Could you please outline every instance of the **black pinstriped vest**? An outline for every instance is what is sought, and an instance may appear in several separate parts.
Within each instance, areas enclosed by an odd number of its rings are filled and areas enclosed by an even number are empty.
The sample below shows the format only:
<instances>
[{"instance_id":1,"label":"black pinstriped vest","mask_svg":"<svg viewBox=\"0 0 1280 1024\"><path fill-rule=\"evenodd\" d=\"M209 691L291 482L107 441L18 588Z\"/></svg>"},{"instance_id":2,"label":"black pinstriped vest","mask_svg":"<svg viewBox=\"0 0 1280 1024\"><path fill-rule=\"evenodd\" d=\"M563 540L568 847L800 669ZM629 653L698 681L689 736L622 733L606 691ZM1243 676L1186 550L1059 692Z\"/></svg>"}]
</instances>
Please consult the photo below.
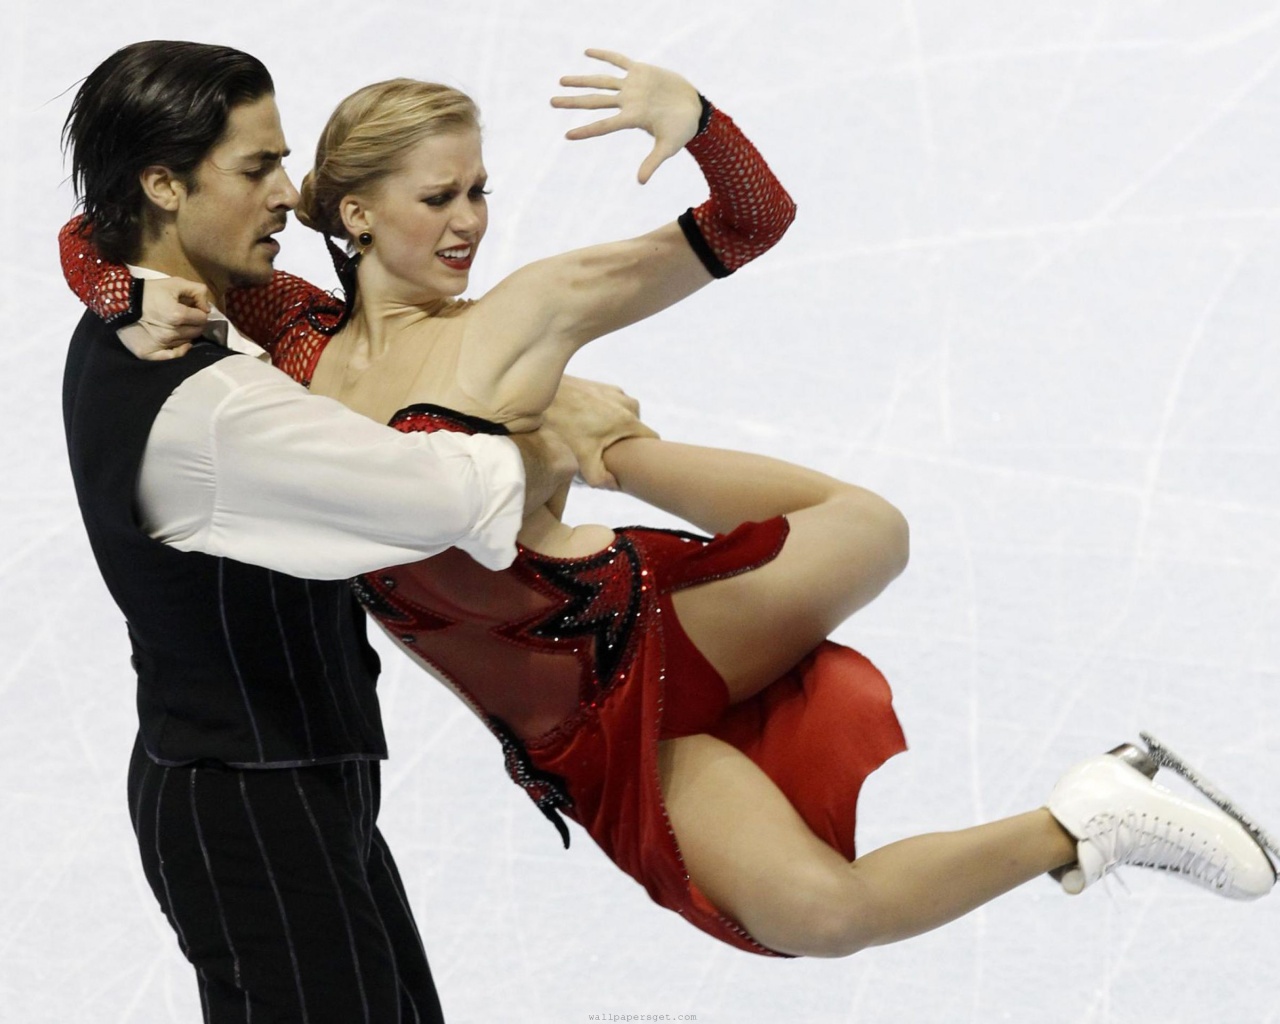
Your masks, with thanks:
<instances>
[{"instance_id":1,"label":"black pinstriped vest","mask_svg":"<svg viewBox=\"0 0 1280 1024\"><path fill-rule=\"evenodd\" d=\"M88 536L106 585L126 618L138 680L137 696L141 735L148 754L163 765L213 759L237 766L284 766L344 759L386 757L385 743L375 689L378 661L365 636L365 620L346 581L307 581L223 558L177 551L144 535L134 515L137 474L153 421L169 394L190 375L233 353L218 345L200 344L177 360L145 362L133 358L103 321L87 312L73 335L65 369L63 403L71 471Z\"/></svg>"}]
</instances>

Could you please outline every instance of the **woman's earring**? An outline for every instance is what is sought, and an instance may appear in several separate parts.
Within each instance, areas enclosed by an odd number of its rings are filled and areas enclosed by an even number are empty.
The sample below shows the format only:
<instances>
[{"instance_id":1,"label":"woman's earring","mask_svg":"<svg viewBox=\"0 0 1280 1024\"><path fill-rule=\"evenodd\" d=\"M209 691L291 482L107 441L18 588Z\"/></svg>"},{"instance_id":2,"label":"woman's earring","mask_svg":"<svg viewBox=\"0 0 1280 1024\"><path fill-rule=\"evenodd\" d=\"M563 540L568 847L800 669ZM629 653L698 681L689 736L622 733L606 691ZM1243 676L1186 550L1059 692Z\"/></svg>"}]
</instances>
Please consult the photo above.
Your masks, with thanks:
<instances>
[{"instance_id":1,"label":"woman's earring","mask_svg":"<svg viewBox=\"0 0 1280 1024\"><path fill-rule=\"evenodd\" d=\"M359 234L357 240L362 250L371 247L373 243L373 237L371 233L366 231Z\"/></svg>"}]
</instances>

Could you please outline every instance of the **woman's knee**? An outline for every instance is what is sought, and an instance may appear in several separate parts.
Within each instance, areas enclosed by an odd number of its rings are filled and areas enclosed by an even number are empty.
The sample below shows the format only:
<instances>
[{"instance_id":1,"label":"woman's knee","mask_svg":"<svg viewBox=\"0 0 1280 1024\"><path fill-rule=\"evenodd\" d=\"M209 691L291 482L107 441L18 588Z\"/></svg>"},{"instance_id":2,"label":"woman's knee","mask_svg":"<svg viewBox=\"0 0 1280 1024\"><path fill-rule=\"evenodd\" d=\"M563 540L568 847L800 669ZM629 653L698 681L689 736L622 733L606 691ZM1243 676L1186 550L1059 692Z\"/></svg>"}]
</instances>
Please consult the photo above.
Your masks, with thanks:
<instances>
[{"instance_id":1,"label":"woman's knee","mask_svg":"<svg viewBox=\"0 0 1280 1024\"><path fill-rule=\"evenodd\" d=\"M795 955L826 958L847 957L874 943L874 934L868 929L869 917L856 875L845 869L824 866L814 869L802 867L777 880L778 884L766 902L770 910L748 927L757 940L775 950Z\"/></svg>"},{"instance_id":2,"label":"woman's knee","mask_svg":"<svg viewBox=\"0 0 1280 1024\"><path fill-rule=\"evenodd\" d=\"M896 506L876 493L854 485L846 485L834 499L847 532L850 544L855 545L861 550L873 550L877 563L890 580L905 570L909 557L909 525L905 516Z\"/></svg>"}]
</instances>

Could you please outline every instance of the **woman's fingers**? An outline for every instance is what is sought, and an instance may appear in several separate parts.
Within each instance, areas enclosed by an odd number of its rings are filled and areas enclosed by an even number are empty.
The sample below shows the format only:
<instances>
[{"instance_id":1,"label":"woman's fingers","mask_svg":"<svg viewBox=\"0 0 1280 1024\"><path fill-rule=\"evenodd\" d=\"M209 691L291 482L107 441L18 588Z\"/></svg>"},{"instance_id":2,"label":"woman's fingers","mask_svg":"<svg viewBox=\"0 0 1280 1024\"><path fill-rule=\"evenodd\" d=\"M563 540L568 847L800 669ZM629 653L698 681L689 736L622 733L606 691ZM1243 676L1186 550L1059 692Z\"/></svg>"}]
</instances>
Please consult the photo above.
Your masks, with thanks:
<instances>
[{"instance_id":1,"label":"woman's fingers","mask_svg":"<svg viewBox=\"0 0 1280 1024\"><path fill-rule=\"evenodd\" d=\"M566 132L565 138L574 141L598 137L610 133L634 127L633 123L620 115L615 116L574 128Z\"/></svg>"},{"instance_id":2,"label":"woman's fingers","mask_svg":"<svg viewBox=\"0 0 1280 1024\"><path fill-rule=\"evenodd\" d=\"M625 80L614 76L600 75L568 75L560 77L559 84L564 87L594 89L613 91L620 90Z\"/></svg>"},{"instance_id":3,"label":"woman's fingers","mask_svg":"<svg viewBox=\"0 0 1280 1024\"><path fill-rule=\"evenodd\" d=\"M175 289L175 297L183 304L208 313L211 307L212 296L207 286L180 278L171 278Z\"/></svg>"},{"instance_id":4,"label":"woman's fingers","mask_svg":"<svg viewBox=\"0 0 1280 1024\"><path fill-rule=\"evenodd\" d=\"M614 94L602 94L567 96L557 96L552 98L551 103L553 107L565 109L596 109L615 108L620 106L620 98Z\"/></svg>"},{"instance_id":5,"label":"woman's fingers","mask_svg":"<svg viewBox=\"0 0 1280 1024\"><path fill-rule=\"evenodd\" d=\"M138 358L145 361L161 361L179 358L188 353L192 345L189 343L185 343L174 347L158 349L141 355Z\"/></svg>"},{"instance_id":6,"label":"woman's fingers","mask_svg":"<svg viewBox=\"0 0 1280 1024\"><path fill-rule=\"evenodd\" d=\"M194 339L202 334L208 322L207 312L197 307L181 305L168 309L163 318L163 324L179 336Z\"/></svg>"},{"instance_id":7,"label":"woman's fingers","mask_svg":"<svg viewBox=\"0 0 1280 1024\"><path fill-rule=\"evenodd\" d=\"M671 155L660 143L656 144L642 163L637 176L639 184L644 185L663 162Z\"/></svg>"},{"instance_id":8,"label":"woman's fingers","mask_svg":"<svg viewBox=\"0 0 1280 1024\"><path fill-rule=\"evenodd\" d=\"M613 51L596 48L589 48L584 51L586 56L593 59L598 59L610 63L624 71L629 70L633 62L623 54Z\"/></svg>"},{"instance_id":9,"label":"woman's fingers","mask_svg":"<svg viewBox=\"0 0 1280 1024\"><path fill-rule=\"evenodd\" d=\"M584 140L632 128L642 129L655 138L655 145L640 167L638 177L641 184L646 183L660 165L681 149L695 131L701 109L696 90L680 76L661 68L634 62L618 52L593 48L586 51L587 56L612 64L627 73L622 77L601 74L565 76L559 80L562 86L592 90L590 94L553 97L552 106L563 109L592 110L617 109L618 114L566 132L567 140Z\"/></svg>"}]
</instances>

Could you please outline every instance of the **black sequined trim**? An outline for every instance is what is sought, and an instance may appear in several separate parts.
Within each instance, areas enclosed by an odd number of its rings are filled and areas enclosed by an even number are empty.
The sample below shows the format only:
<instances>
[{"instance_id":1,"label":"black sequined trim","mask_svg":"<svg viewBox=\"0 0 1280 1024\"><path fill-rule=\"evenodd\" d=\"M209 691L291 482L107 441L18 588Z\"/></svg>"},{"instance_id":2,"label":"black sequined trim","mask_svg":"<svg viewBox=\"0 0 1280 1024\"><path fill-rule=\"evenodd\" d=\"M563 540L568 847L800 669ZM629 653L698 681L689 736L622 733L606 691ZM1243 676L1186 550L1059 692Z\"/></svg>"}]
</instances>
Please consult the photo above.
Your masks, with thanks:
<instances>
[{"instance_id":1,"label":"black sequined trim","mask_svg":"<svg viewBox=\"0 0 1280 1024\"><path fill-rule=\"evenodd\" d=\"M715 539L713 536L682 529L632 525L616 528L615 532L620 534L632 531L637 531L652 534L662 534L676 537L683 540L694 542L704 545L710 543Z\"/></svg>"},{"instance_id":2,"label":"black sequined trim","mask_svg":"<svg viewBox=\"0 0 1280 1024\"><path fill-rule=\"evenodd\" d=\"M429 403L417 403L397 411L388 424L393 427L416 416L426 416L436 421L436 425L468 433L507 436L511 433L506 426L480 417L456 411L447 407Z\"/></svg>"},{"instance_id":3,"label":"black sequined trim","mask_svg":"<svg viewBox=\"0 0 1280 1024\"><path fill-rule=\"evenodd\" d=\"M315 330L329 336L334 335L344 326L349 315L345 303L336 296L330 295L332 305L322 303L318 301L306 309L305 318L310 326ZM309 381L304 383L309 385Z\"/></svg>"},{"instance_id":4,"label":"black sequined trim","mask_svg":"<svg viewBox=\"0 0 1280 1024\"><path fill-rule=\"evenodd\" d=\"M573 802L566 789L564 781L560 776L541 770L534 766L525 746L508 725L499 718L488 716L487 723L502 745L508 775L528 793L543 814L556 828L566 849L570 848L570 834L567 826L558 812L562 809L572 809Z\"/></svg>"},{"instance_id":5,"label":"black sequined trim","mask_svg":"<svg viewBox=\"0 0 1280 1024\"><path fill-rule=\"evenodd\" d=\"M368 612L376 618L393 622L408 622L410 618L403 609L390 601L383 590L374 584L370 577L360 576L351 579L351 587L356 597ZM387 586L387 591L394 588Z\"/></svg>"}]
</instances>

